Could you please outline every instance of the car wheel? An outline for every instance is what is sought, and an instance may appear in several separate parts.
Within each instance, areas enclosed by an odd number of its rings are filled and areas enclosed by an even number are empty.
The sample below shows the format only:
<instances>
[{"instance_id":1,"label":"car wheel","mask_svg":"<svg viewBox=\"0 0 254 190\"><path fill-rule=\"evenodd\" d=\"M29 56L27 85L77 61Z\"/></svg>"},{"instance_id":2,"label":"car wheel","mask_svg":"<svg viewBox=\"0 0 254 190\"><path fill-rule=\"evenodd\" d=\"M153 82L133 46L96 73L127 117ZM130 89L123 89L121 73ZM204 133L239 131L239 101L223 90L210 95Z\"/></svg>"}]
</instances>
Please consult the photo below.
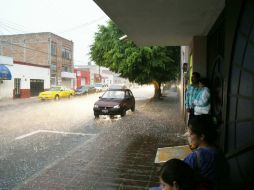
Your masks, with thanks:
<instances>
[{"instance_id":1,"label":"car wheel","mask_svg":"<svg viewBox=\"0 0 254 190\"><path fill-rule=\"evenodd\" d=\"M94 113L95 119L98 119L99 117L99 115Z\"/></svg>"},{"instance_id":2,"label":"car wheel","mask_svg":"<svg viewBox=\"0 0 254 190\"><path fill-rule=\"evenodd\" d=\"M135 110L135 104L131 107L131 111L134 112Z\"/></svg>"},{"instance_id":3,"label":"car wheel","mask_svg":"<svg viewBox=\"0 0 254 190\"><path fill-rule=\"evenodd\" d=\"M126 114L126 110L124 109L121 114L121 117L124 117Z\"/></svg>"},{"instance_id":4,"label":"car wheel","mask_svg":"<svg viewBox=\"0 0 254 190\"><path fill-rule=\"evenodd\" d=\"M57 96L56 94L55 99L57 101L60 99L58 94Z\"/></svg>"}]
</instances>

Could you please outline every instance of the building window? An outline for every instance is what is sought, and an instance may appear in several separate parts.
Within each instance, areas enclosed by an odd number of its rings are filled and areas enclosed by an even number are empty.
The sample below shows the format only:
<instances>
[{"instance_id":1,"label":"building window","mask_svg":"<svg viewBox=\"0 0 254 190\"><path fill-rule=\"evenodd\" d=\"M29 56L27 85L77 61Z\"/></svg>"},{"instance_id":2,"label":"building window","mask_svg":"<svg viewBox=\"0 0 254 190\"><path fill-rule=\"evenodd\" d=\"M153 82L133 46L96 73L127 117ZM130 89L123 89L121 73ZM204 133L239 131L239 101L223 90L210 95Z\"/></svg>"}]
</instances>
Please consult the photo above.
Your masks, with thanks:
<instances>
[{"instance_id":1,"label":"building window","mask_svg":"<svg viewBox=\"0 0 254 190\"><path fill-rule=\"evenodd\" d=\"M67 49L63 48L62 51L62 58L69 60L71 60L71 51Z\"/></svg>"},{"instance_id":2,"label":"building window","mask_svg":"<svg viewBox=\"0 0 254 190\"><path fill-rule=\"evenodd\" d=\"M52 56L56 56L57 48L57 44L54 42L52 42L51 45L51 54Z\"/></svg>"},{"instance_id":3,"label":"building window","mask_svg":"<svg viewBox=\"0 0 254 190\"><path fill-rule=\"evenodd\" d=\"M71 67L72 66L64 65L62 67L62 72L72 72Z\"/></svg>"},{"instance_id":4,"label":"building window","mask_svg":"<svg viewBox=\"0 0 254 190\"><path fill-rule=\"evenodd\" d=\"M56 65L55 64L51 64L50 66L51 72L55 73L57 69Z\"/></svg>"}]
</instances>

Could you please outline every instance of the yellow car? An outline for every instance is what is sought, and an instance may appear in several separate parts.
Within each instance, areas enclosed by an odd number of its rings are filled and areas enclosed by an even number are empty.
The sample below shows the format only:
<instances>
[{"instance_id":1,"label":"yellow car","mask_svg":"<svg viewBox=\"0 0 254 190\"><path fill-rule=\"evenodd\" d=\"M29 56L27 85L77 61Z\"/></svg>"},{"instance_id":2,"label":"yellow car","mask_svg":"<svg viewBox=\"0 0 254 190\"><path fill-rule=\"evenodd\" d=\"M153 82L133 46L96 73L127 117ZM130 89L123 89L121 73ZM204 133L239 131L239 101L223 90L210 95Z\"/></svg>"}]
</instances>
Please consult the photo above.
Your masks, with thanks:
<instances>
[{"instance_id":1,"label":"yellow car","mask_svg":"<svg viewBox=\"0 0 254 190\"><path fill-rule=\"evenodd\" d=\"M67 98L69 98L75 94L75 91L71 89L69 89L65 87L59 86L54 86L56 87L52 87L47 91L41 92L39 95L39 99L42 100L49 100L53 99L58 100L61 98L69 97Z\"/></svg>"}]
</instances>

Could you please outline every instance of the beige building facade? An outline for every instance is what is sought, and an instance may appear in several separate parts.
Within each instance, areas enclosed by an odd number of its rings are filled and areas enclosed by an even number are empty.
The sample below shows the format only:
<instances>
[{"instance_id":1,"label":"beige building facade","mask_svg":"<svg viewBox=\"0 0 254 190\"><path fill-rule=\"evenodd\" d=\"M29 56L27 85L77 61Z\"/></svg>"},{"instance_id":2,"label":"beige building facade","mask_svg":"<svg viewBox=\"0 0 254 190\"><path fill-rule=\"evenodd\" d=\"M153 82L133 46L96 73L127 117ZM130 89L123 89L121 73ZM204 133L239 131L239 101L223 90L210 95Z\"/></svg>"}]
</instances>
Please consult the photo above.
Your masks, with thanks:
<instances>
[{"instance_id":1,"label":"beige building facade","mask_svg":"<svg viewBox=\"0 0 254 190\"><path fill-rule=\"evenodd\" d=\"M44 32L42 33L35 33L12 35L4 35L0 36L0 55L4 56L13 57L13 60L25 63L33 64L41 66L50 66L50 85L63 85L67 87L74 88L74 83L75 75L73 71L73 42L49 32Z\"/></svg>"}]
</instances>

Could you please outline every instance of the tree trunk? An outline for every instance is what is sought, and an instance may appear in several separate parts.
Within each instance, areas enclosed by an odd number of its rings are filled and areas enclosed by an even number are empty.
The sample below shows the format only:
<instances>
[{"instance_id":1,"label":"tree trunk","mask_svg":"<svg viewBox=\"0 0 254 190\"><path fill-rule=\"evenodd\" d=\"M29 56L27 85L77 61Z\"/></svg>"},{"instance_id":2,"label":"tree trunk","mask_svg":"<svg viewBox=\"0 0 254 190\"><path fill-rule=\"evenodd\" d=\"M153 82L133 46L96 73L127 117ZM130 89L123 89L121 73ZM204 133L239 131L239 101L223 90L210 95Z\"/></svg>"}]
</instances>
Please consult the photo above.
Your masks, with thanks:
<instances>
[{"instance_id":1,"label":"tree trunk","mask_svg":"<svg viewBox=\"0 0 254 190\"><path fill-rule=\"evenodd\" d=\"M154 98L158 99L162 96L161 91L161 82L153 81L154 89Z\"/></svg>"}]
</instances>

